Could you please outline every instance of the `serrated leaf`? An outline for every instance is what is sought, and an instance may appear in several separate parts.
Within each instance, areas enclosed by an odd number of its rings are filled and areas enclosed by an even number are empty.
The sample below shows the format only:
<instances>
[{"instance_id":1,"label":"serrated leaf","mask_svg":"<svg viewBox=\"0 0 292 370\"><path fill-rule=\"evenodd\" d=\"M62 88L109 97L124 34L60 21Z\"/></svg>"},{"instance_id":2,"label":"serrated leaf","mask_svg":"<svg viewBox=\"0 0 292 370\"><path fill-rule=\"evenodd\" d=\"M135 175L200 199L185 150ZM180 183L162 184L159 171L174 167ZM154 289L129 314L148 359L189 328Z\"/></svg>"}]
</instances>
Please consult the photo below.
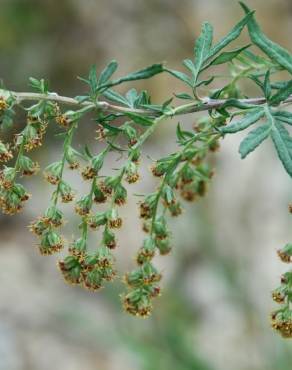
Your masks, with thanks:
<instances>
[{"instance_id":1,"label":"serrated leaf","mask_svg":"<svg viewBox=\"0 0 292 370\"><path fill-rule=\"evenodd\" d=\"M213 57L219 52L226 47L226 46L239 37L243 29L250 19L251 17L254 13L254 11L248 13L245 17L234 26L230 32L215 45L212 47L206 59L207 60L211 59Z\"/></svg>"},{"instance_id":2,"label":"serrated leaf","mask_svg":"<svg viewBox=\"0 0 292 370\"><path fill-rule=\"evenodd\" d=\"M203 68L205 69L209 67L214 65L218 65L226 63L231 61L236 57L244 50L250 47L250 44L230 51L224 52L223 52Z\"/></svg>"},{"instance_id":3,"label":"serrated leaf","mask_svg":"<svg viewBox=\"0 0 292 370\"><path fill-rule=\"evenodd\" d=\"M99 86L107 82L111 77L116 70L117 70L118 64L116 60L112 60L112 61L108 63L108 64L100 74L99 78L98 79L98 84Z\"/></svg>"},{"instance_id":4,"label":"serrated leaf","mask_svg":"<svg viewBox=\"0 0 292 370\"><path fill-rule=\"evenodd\" d=\"M278 105L283 101L287 99L292 93L292 80L289 81L273 95L269 101L270 104L273 105Z\"/></svg>"},{"instance_id":5,"label":"serrated leaf","mask_svg":"<svg viewBox=\"0 0 292 370\"><path fill-rule=\"evenodd\" d=\"M291 140L292 140L287 131L280 122L276 121L275 121L271 131L271 136L279 157L282 163L288 174L292 177L292 159Z\"/></svg>"},{"instance_id":6,"label":"serrated leaf","mask_svg":"<svg viewBox=\"0 0 292 370\"><path fill-rule=\"evenodd\" d=\"M187 75L185 73L170 69L166 68L164 68L164 70L172 75L178 79L184 82L191 87L193 87L193 84L191 78Z\"/></svg>"},{"instance_id":7,"label":"serrated leaf","mask_svg":"<svg viewBox=\"0 0 292 370\"><path fill-rule=\"evenodd\" d=\"M229 133L235 133L239 131L243 130L255 123L260 119L262 118L264 114L264 110L262 109L256 109L251 112L247 113L242 119L231 123L226 126L219 128L220 132L224 134Z\"/></svg>"},{"instance_id":8,"label":"serrated leaf","mask_svg":"<svg viewBox=\"0 0 292 370\"><path fill-rule=\"evenodd\" d=\"M269 124L264 124L251 131L241 143L239 148L239 152L241 156L242 160L243 159L250 153L256 149L263 141L269 137L271 129L271 125Z\"/></svg>"},{"instance_id":9,"label":"serrated leaf","mask_svg":"<svg viewBox=\"0 0 292 370\"><path fill-rule=\"evenodd\" d=\"M249 31L250 37L254 44L256 45L267 55L275 62L291 73L292 73L292 57L289 51L272 41L264 34L256 21L254 16L252 15L247 25ZM250 13L250 10L243 2L239 2L246 13Z\"/></svg>"}]
</instances>

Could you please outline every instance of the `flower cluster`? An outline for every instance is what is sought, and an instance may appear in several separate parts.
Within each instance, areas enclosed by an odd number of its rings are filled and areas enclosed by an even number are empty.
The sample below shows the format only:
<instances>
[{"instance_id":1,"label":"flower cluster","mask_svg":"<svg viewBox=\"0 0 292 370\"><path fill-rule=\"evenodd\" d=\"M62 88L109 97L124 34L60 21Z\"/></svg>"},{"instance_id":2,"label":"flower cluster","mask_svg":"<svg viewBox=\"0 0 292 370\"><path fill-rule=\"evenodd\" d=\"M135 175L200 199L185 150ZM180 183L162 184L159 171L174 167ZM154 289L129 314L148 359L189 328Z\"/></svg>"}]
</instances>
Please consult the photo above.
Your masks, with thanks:
<instances>
[{"instance_id":1,"label":"flower cluster","mask_svg":"<svg viewBox=\"0 0 292 370\"><path fill-rule=\"evenodd\" d=\"M66 282L70 284L81 285L87 289L94 291L98 290L104 286L104 282L108 282L113 280L116 274L114 267L114 259L109 249L105 246L99 247L96 252L90 254L86 252L86 243L85 239L81 238L75 241L69 249L69 255L62 260L58 262L59 268Z\"/></svg>"},{"instance_id":2,"label":"flower cluster","mask_svg":"<svg viewBox=\"0 0 292 370\"><path fill-rule=\"evenodd\" d=\"M31 232L35 234L39 239L40 241L38 245L39 250L42 255L50 255L54 253L58 252L63 249L64 245L64 241L57 231L57 229L63 225L64 221L64 217L62 211L57 208L57 207L53 205L47 209L44 216L40 217L29 226Z\"/></svg>"},{"instance_id":3,"label":"flower cluster","mask_svg":"<svg viewBox=\"0 0 292 370\"><path fill-rule=\"evenodd\" d=\"M281 308L272 312L271 317L271 324L274 329L280 333L283 337L288 338L292 338L292 311L290 307L292 300L292 271L288 271L281 276L281 285L272 292L272 297L275 302L281 305ZM292 244L288 243L283 248L278 250L277 253L281 261L288 264L292 262Z\"/></svg>"},{"instance_id":4,"label":"flower cluster","mask_svg":"<svg viewBox=\"0 0 292 370\"><path fill-rule=\"evenodd\" d=\"M214 142L218 141L218 133L214 132L213 127L213 120L211 119L196 127L195 128L196 133L178 134L178 141L182 147L181 151L160 159L151 167L151 171L154 176L161 178L161 183L156 191L145 196L143 202L140 203L140 216L143 221L143 229L148 235L145 239L143 245L140 249L136 258L136 262L140 268L130 273L126 274L125 279L128 285L128 292L122 296L124 308L128 312L134 315L141 316L145 316L149 315L152 309L152 299L160 294L160 287L156 284L161 280L161 275L157 272L152 263L152 260L155 256L157 250L160 255L167 255L171 251L170 234L167 224L166 216L167 212L172 216L179 216L182 212L181 204L177 197L181 196L182 200L193 201L206 194L207 186L213 174L213 172L206 162L208 153L213 151Z\"/></svg>"}]
</instances>

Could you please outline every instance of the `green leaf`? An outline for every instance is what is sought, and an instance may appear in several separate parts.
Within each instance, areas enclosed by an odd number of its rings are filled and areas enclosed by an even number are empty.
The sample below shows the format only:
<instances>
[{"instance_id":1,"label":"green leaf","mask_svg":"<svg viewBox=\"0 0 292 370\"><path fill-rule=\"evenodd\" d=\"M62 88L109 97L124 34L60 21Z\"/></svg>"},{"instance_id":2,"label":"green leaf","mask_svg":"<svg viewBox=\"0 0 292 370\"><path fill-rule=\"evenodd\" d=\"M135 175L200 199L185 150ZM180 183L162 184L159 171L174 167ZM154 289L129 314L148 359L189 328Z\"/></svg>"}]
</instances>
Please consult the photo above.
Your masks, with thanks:
<instances>
[{"instance_id":1,"label":"green leaf","mask_svg":"<svg viewBox=\"0 0 292 370\"><path fill-rule=\"evenodd\" d=\"M219 128L220 132L224 134L229 133L235 133L239 131L243 130L255 123L261 118L262 118L264 114L264 110L261 108L259 109L255 109L247 114L240 120L233 122L230 124L221 128Z\"/></svg>"},{"instance_id":2,"label":"green leaf","mask_svg":"<svg viewBox=\"0 0 292 370\"><path fill-rule=\"evenodd\" d=\"M91 93L94 94L96 93L98 85L98 83L96 71L96 65L92 65L92 67L90 69L89 75L88 79L91 90Z\"/></svg>"},{"instance_id":3,"label":"green leaf","mask_svg":"<svg viewBox=\"0 0 292 370\"><path fill-rule=\"evenodd\" d=\"M194 98L190 95L186 93L181 93L177 94L173 94L176 95L174 96L180 99L187 100L194 100Z\"/></svg>"},{"instance_id":4,"label":"green leaf","mask_svg":"<svg viewBox=\"0 0 292 370\"><path fill-rule=\"evenodd\" d=\"M252 15L248 23L248 28L251 40L256 45L267 55L275 62L291 73L292 73L292 57L289 51L272 41L263 33L255 19L256 18ZM239 2L246 13L250 13L250 9L242 2Z\"/></svg>"},{"instance_id":5,"label":"green leaf","mask_svg":"<svg viewBox=\"0 0 292 370\"><path fill-rule=\"evenodd\" d=\"M245 26L249 21L251 17L254 13L254 11L252 11L247 14L243 19L234 26L230 32L215 45L212 47L206 59L207 60L211 59L214 56L229 44L233 41L239 37L242 31Z\"/></svg>"},{"instance_id":6,"label":"green leaf","mask_svg":"<svg viewBox=\"0 0 292 370\"><path fill-rule=\"evenodd\" d=\"M128 106L128 102L127 99L117 92L111 89L109 89L103 92L103 96L109 100L120 104Z\"/></svg>"},{"instance_id":7,"label":"green leaf","mask_svg":"<svg viewBox=\"0 0 292 370\"><path fill-rule=\"evenodd\" d=\"M212 25L207 22L204 22L202 26L201 33L199 37L197 39L195 43L194 52L195 57L194 64L195 69L193 75L194 83L196 83L199 74L202 68L204 62L211 49L213 37L213 29Z\"/></svg>"},{"instance_id":8,"label":"green leaf","mask_svg":"<svg viewBox=\"0 0 292 370\"><path fill-rule=\"evenodd\" d=\"M290 125L292 125L292 113L287 111L276 111L278 112L274 112L273 115L277 120L281 121Z\"/></svg>"},{"instance_id":9,"label":"green leaf","mask_svg":"<svg viewBox=\"0 0 292 370\"><path fill-rule=\"evenodd\" d=\"M206 69L211 66L214 65L218 65L226 63L231 61L236 57L244 50L250 47L251 46L250 44L230 51L224 52L223 52L203 68Z\"/></svg>"},{"instance_id":10,"label":"green leaf","mask_svg":"<svg viewBox=\"0 0 292 370\"><path fill-rule=\"evenodd\" d=\"M129 117L136 123L143 126L148 127L153 125L153 121L150 119L143 116L138 115L138 114L127 112L128 113L124 113Z\"/></svg>"},{"instance_id":11,"label":"green leaf","mask_svg":"<svg viewBox=\"0 0 292 370\"><path fill-rule=\"evenodd\" d=\"M109 87L118 85L124 82L134 81L143 79L147 79L152 77L164 71L164 68L162 64L154 64L144 69L129 74L119 79L111 81L111 82L102 86L103 87Z\"/></svg>"},{"instance_id":12,"label":"green leaf","mask_svg":"<svg viewBox=\"0 0 292 370\"><path fill-rule=\"evenodd\" d=\"M230 107L242 109L250 109L254 107L258 107L258 106L247 103L241 102L240 100L233 98L229 98L231 99L227 99L225 103L221 106L221 109L224 109ZM225 91L227 91L226 89Z\"/></svg>"},{"instance_id":13,"label":"green leaf","mask_svg":"<svg viewBox=\"0 0 292 370\"><path fill-rule=\"evenodd\" d=\"M280 122L276 121L275 121L271 131L271 136L279 157L282 163L288 174L292 177L292 138L290 137L288 132Z\"/></svg>"},{"instance_id":14,"label":"green leaf","mask_svg":"<svg viewBox=\"0 0 292 370\"><path fill-rule=\"evenodd\" d=\"M130 89L126 94L126 98L128 102L128 105L132 108L136 107L135 106L135 102L136 102L138 98L138 94L136 89L134 88Z\"/></svg>"},{"instance_id":15,"label":"green leaf","mask_svg":"<svg viewBox=\"0 0 292 370\"><path fill-rule=\"evenodd\" d=\"M271 129L271 125L269 124L264 124L251 131L241 143L239 149L239 153L241 154L241 158L244 159L247 155L253 151L266 139L267 139L270 134Z\"/></svg>"},{"instance_id":16,"label":"green leaf","mask_svg":"<svg viewBox=\"0 0 292 370\"><path fill-rule=\"evenodd\" d=\"M276 89L278 90L282 88L287 88L288 85L290 81L281 81L272 83L271 84L272 89Z\"/></svg>"},{"instance_id":17,"label":"green leaf","mask_svg":"<svg viewBox=\"0 0 292 370\"><path fill-rule=\"evenodd\" d=\"M101 73L98 79L98 86L99 86L105 83L110 79L113 74L117 69L118 65L117 61L113 60L112 60L105 68Z\"/></svg>"},{"instance_id":18,"label":"green leaf","mask_svg":"<svg viewBox=\"0 0 292 370\"><path fill-rule=\"evenodd\" d=\"M287 84L278 90L277 93L273 95L269 101L270 104L273 105L278 105L283 101L287 99L292 93L292 80L289 80Z\"/></svg>"},{"instance_id":19,"label":"green leaf","mask_svg":"<svg viewBox=\"0 0 292 370\"><path fill-rule=\"evenodd\" d=\"M178 123L176 131L176 135L179 142L183 143L186 140L194 137L194 133L189 132L191 131L186 131L181 129L180 123Z\"/></svg>"},{"instance_id":20,"label":"green leaf","mask_svg":"<svg viewBox=\"0 0 292 370\"><path fill-rule=\"evenodd\" d=\"M43 79L38 80L38 79L31 77L29 79L29 85L33 88L39 92L44 94L48 93L48 81L47 81Z\"/></svg>"},{"instance_id":21,"label":"green leaf","mask_svg":"<svg viewBox=\"0 0 292 370\"><path fill-rule=\"evenodd\" d=\"M215 78L214 76L210 77L209 79L205 80L199 81L196 83L196 87L202 86L202 85L206 86L210 84Z\"/></svg>"},{"instance_id":22,"label":"green leaf","mask_svg":"<svg viewBox=\"0 0 292 370\"><path fill-rule=\"evenodd\" d=\"M165 71L169 73L178 79L184 82L191 87L193 87L193 85L192 81L189 76L188 77L185 73L170 69L166 68L164 68L164 72Z\"/></svg>"},{"instance_id":23,"label":"green leaf","mask_svg":"<svg viewBox=\"0 0 292 370\"><path fill-rule=\"evenodd\" d=\"M102 125L104 128L108 129L111 133L116 134L117 134L124 131L122 130L124 129L118 128L120 127L113 126L105 122L103 122Z\"/></svg>"},{"instance_id":24,"label":"green leaf","mask_svg":"<svg viewBox=\"0 0 292 370\"><path fill-rule=\"evenodd\" d=\"M268 70L265 75L264 83L263 85L263 89L266 99L269 100L271 93L270 75L270 70Z\"/></svg>"},{"instance_id":25,"label":"green leaf","mask_svg":"<svg viewBox=\"0 0 292 370\"><path fill-rule=\"evenodd\" d=\"M190 59L186 59L183 61L183 65L194 75L196 71L196 69L194 64L192 60Z\"/></svg>"}]
</instances>

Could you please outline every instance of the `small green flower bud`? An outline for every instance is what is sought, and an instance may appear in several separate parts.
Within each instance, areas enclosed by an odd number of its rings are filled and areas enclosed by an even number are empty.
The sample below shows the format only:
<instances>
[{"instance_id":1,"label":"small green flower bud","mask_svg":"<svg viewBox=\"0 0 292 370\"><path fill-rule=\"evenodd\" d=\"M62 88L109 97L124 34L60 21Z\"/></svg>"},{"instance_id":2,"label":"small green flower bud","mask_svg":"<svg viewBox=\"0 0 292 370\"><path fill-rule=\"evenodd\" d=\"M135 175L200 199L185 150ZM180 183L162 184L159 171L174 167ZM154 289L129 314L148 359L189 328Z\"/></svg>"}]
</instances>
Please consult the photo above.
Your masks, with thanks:
<instances>
[{"instance_id":1,"label":"small green flower bud","mask_svg":"<svg viewBox=\"0 0 292 370\"><path fill-rule=\"evenodd\" d=\"M97 212L95 215L91 216L87 219L87 222L91 229L96 229L100 226L105 225L107 222L107 213L105 212Z\"/></svg>"},{"instance_id":2,"label":"small green flower bud","mask_svg":"<svg viewBox=\"0 0 292 370\"><path fill-rule=\"evenodd\" d=\"M106 246L111 249L114 249L116 247L116 243L115 234L107 227L105 227L103 234L103 236L102 243Z\"/></svg>"},{"instance_id":3,"label":"small green flower bud","mask_svg":"<svg viewBox=\"0 0 292 370\"><path fill-rule=\"evenodd\" d=\"M62 211L55 206L51 206L46 210L44 218L45 221L54 227L58 227L64 224L64 216Z\"/></svg>"},{"instance_id":4,"label":"small green flower bud","mask_svg":"<svg viewBox=\"0 0 292 370\"><path fill-rule=\"evenodd\" d=\"M65 203L71 202L74 198L74 194L70 185L66 182L62 180L59 184L59 189L61 196L62 202Z\"/></svg>"},{"instance_id":5,"label":"small green flower bud","mask_svg":"<svg viewBox=\"0 0 292 370\"><path fill-rule=\"evenodd\" d=\"M90 290L92 291L96 291L102 288L103 278L100 269L96 268L94 268L94 269L85 273L83 273L83 284L85 288Z\"/></svg>"},{"instance_id":6,"label":"small green flower bud","mask_svg":"<svg viewBox=\"0 0 292 370\"><path fill-rule=\"evenodd\" d=\"M97 203L104 203L107 199L107 197L104 192L103 192L98 184L96 184L94 188L94 202Z\"/></svg>"},{"instance_id":7,"label":"small green flower bud","mask_svg":"<svg viewBox=\"0 0 292 370\"><path fill-rule=\"evenodd\" d=\"M140 217L145 219L149 219L152 217L153 213L157 200L157 192L147 195L142 203L140 203Z\"/></svg>"},{"instance_id":8,"label":"small green flower bud","mask_svg":"<svg viewBox=\"0 0 292 370\"><path fill-rule=\"evenodd\" d=\"M108 224L110 228L120 228L122 225L122 219L118 216L118 212L116 208L112 208L108 213L107 216Z\"/></svg>"},{"instance_id":9,"label":"small green flower bud","mask_svg":"<svg viewBox=\"0 0 292 370\"><path fill-rule=\"evenodd\" d=\"M114 258L110 250L110 249L105 246L102 246L98 248L96 254L97 259L97 263L99 267L112 267L114 263Z\"/></svg>"},{"instance_id":10,"label":"small green flower bud","mask_svg":"<svg viewBox=\"0 0 292 370\"><path fill-rule=\"evenodd\" d=\"M167 238L163 239L157 238L156 241L156 245L159 250L160 254L162 255L166 255L170 253L172 248L171 248L170 244L170 240Z\"/></svg>"},{"instance_id":11,"label":"small green flower bud","mask_svg":"<svg viewBox=\"0 0 292 370\"><path fill-rule=\"evenodd\" d=\"M19 160L19 167L22 172L23 175L28 176L34 175L39 169L39 165L37 162L33 162L29 157L22 155Z\"/></svg>"},{"instance_id":12,"label":"small green flower bud","mask_svg":"<svg viewBox=\"0 0 292 370\"><path fill-rule=\"evenodd\" d=\"M9 149L8 145L4 144L0 139L0 162L6 162L13 158L13 154L12 153Z\"/></svg>"},{"instance_id":13,"label":"small green flower bud","mask_svg":"<svg viewBox=\"0 0 292 370\"><path fill-rule=\"evenodd\" d=\"M75 211L78 215L83 216L87 215L90 211L91 203L91 198L89 195L85 195L87 196L84 196L79 200L76 202Z\"/></svg>"},{"instance_id":14,"label":"small green flower bud","mask_svg":"<svg viewBox=\"0 0 292 370\"><path fill-rule=\"evenodd\" d=\"M188 164L184 166L181 173L181 180L184 184L192 182L195 176L195 173L193 168Z\"/></svg>"},{"instance_id":15,"label":"small green flower bud","mask_svg":"<svg viewBox=\"0 0 292 370\"><path fill-rule=\"evenodd\" d=\"M282 262L288 263L292 262L292 244L290 243L289 243L285 245L284 248L278 250L277 253Z\"/></svg>"},{"instance_id":16,"label":"small green flower bud","mask_svg":"<svg viewBox=\"0 0 292 370\"><path fill-rule=\"evenodd\" d=\"M80 283L82 279L81 273L82 271L82 267L77 257L73 256L68 256L63 260L58 262L58 264L60 271L61 271L66 282L70 284L80 284Z\"/></svg>"},{"instance_id":17,"label":"small green flower bud","mask_svg":"<svg viewBox=\"0 0 292 370\"><path fill-rule=\"evenodd\" d=\"M91 161L91 167L97 172L101 169L103 165L106 152L102 152L92 158Z\"/></svg>"},{"instance_id":18,"label":"small green flower bud","mask_svg":"<svg viewBox=\"0 0 292 370\"><path fill-rule=\"evenodd\" d=\"M44 175L47 181L52 184L55 185L57 185L61 179L62 167L62 162L60 161L56 162L55 162L46 167L44 171Z\"/></svg>"},{"instance_id":19,"label":"small green flower bud","mask_svg":"<svg viewBox=\"0 0 292 370\"><path fill-rule=\"evenodd\" d=\"M63 247L63 242L62 238L58 234L51 230L43 234L41 240L39 247L39 250L42 255L50 255L56 252L59 252Z\"/></svg>"},{"instance_id":20,"label":"small green flower bud","mask_svg":"<svg viewBox=\"0 0 292 370\"><path fill-rule=\"evenodd\" d=\"M143 246L139 251L137 257L137 262L140 266L141 265L147 262L151 261L151 260L155 255L155 249L156 247L155 242L152 237L148 237L144 239Z\"/></svg>"},{"instance_id":21,"label":"small green flower bud","mask_svg":"<svg viewBox=\"0 0 292 370\"><path fill-rule=\"evenodd\" d=\"M124 204L125 204L127 197L127 191L125 187L121 184L120 183L116 186L113 197L114 199L114 203L120 206Z\"/></svg>"},{"instance_id":22,"label":"small green flower bud","mask_svg":"<svg viewBox=\"0 0 292 370\"><path fill-rule=\"evenodd\" d=\"M87 244L85 239L83 238L79 238L73 241L73 242L68 249L70 254L76 257L81 258L79 257L84 257L85 255Z\"/></svg>"},{"instance_id":23,"label":"small green flower bud","mask_svg":"<svg viewBox=\"0 0 292 370\"><path fill-rule=\"evenodd\" d=\"M176 200L173 190L169 185L165 185L162 190L162 198L163 198L166 205L168 206L174 204L175 204Z\"/></svg>"},{"instance_id":24,"label":"small green flower bud","mask_svg":"<svg viewBox=\"0 0 292 370\"><path fill-rule=\"evenodd\" d=\"M69 168L72 169L78 169L79 167L78 157L81 155L73 148L69 145L67 148L65 155L66 160L69 165Z\"/></svg>"},{"instance_id":25,"label":"small green flower bud","mask_svg":"<svg viewBox=\"0 0 292 370\"><path fill-rule=\"evenodd\" d=\"M139 179L138 167L136 163L132 161L131 160L125 170L126 176L126 180L129 184L136 183Z\"/></svg>"},{"instance_id":26,"label":"small green flower bud","mask_svg":"<svg viewBox=\"0 0 292 370\"><path fill-rule=\"evenodd\" d=\"M168 232L165 219L163 216L160 216L154 221L153 225L153 229L157 238L162 239L167 237L168 236Z\"/></svg>"},{"instance_id":27,"label":"small green flower bud","mask_svg":"<svg viewBox=\"0 0 292 370\"><path fill-rule=\"evenodd\" d=\"M282 286L276 289L272 292L272 296L273 300L277 303L284 303L287 292L287 288Z\"/></svg>"},{"instance_id":28,"label":"small green flower bud","mask_svg":"<svg viewBox=\"0 0 292 370\"><path fill-rule=\"evenodd\" d=\"M0 182L1 186L5 189L8 189L12 187L16 174L15 168L13 167L6 167L6 165L0 173Z\"/></svg>"}]
</instances>

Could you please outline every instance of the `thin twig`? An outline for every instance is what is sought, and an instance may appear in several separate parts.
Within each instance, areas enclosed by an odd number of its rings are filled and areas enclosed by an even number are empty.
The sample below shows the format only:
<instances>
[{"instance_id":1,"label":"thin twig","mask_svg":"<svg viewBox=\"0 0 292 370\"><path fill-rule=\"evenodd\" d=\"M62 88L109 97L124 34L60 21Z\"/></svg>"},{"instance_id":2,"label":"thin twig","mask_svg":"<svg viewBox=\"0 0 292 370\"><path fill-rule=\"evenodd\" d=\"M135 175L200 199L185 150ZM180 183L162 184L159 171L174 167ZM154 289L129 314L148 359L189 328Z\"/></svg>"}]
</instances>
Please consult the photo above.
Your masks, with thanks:
<instances>
[{"instance_id":1,"label":"thin twig","mask_svg":"<svg viewBox=\"0 0 292 370\"><path fill-rule=\"evenodd\" d=\"M17 104L26 101L33 101L44 100L57 102L61 104L78 107L90 106L94 106L105 112L128 113L133 113L150 116L159 116L163 113L150 109L135 109L112 104L105 101L99 101L94 104L88 101L79 102L78 100L69 97L61 96L55 93L44 94L24 92L5 91L6 94L9 93L15 98ZM184 106L184 110L175 109L174 115L181 115L220 108L225 105L228 100L226 99L214 99L204 98L202 102L194 102ZM237 101L244 104L253 105L263 105L267 100L263 97L254 97L256 98L238 99ZM292 103L292 95L291 95L282 103ZM5 92L0 90L0 96L2 91Z\"/></svg>"}]
</instances>

